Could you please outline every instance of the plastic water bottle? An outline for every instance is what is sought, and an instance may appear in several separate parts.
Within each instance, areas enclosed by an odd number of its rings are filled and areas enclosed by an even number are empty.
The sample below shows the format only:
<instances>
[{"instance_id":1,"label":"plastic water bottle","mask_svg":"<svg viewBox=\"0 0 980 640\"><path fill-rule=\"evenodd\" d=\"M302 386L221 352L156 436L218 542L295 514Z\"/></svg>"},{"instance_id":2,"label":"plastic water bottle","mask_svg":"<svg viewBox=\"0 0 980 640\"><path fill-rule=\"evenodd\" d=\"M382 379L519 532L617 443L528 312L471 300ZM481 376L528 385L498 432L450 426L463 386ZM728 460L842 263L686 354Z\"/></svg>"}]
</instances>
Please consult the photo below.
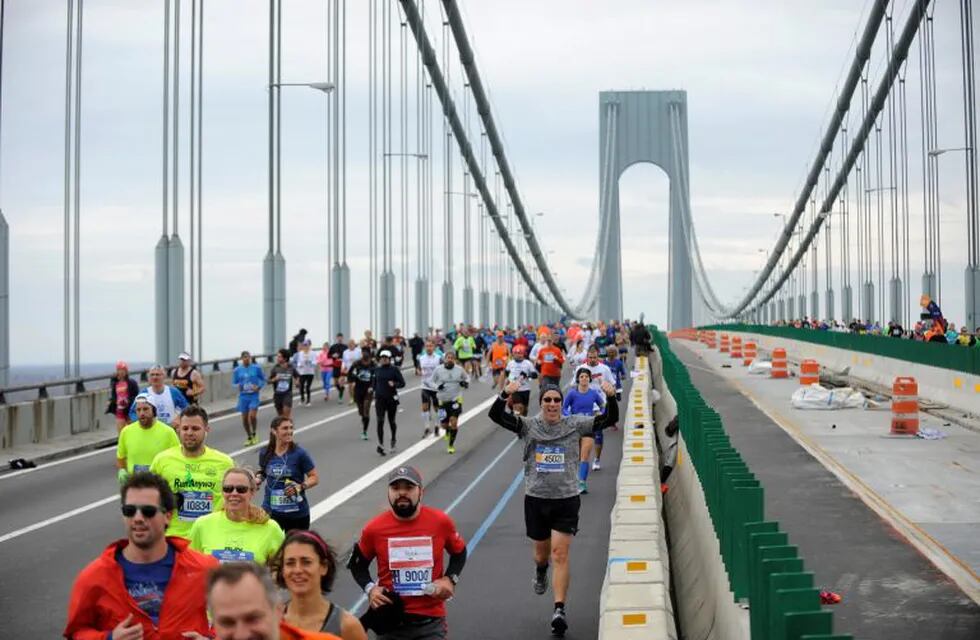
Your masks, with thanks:
<instances>
[{"instance_id":1,"label":"plastic water bottle","mask_svg":"<svg viewBox=\"0 0 980 640\"><path fill-rule=\"evenodd\" d=\"M295 499L297 503L303 503L304 499L298 488L295 495ZM287 487L291 485L296 485L296 483L290 479L286 479L285 484Z\"/></svg>"}]
</instances>

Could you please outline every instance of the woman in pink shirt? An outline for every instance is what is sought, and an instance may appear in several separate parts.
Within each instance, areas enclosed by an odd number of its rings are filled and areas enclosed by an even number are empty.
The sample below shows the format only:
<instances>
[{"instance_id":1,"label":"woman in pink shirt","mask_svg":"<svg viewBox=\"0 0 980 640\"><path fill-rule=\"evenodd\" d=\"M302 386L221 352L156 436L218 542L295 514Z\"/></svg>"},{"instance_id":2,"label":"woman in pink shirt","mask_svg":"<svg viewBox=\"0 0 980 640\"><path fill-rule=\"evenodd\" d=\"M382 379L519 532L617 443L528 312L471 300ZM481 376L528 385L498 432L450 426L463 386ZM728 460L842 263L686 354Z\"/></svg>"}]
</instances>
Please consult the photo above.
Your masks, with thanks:
<instances>
[{"instance_id":1,"label":"woman in pink shirt","mask_svg":"<svg viewBox=\"0 0 980 640\"><path fill-rule=\"evenodd\" d=\"M319 366L323 384L324 396L324 401L329 401L330 397L330 390L332 385L334 362L329 353L330 346L329 342L325 342L317 357L317 363Z\"/></svg>"}]
</instances>

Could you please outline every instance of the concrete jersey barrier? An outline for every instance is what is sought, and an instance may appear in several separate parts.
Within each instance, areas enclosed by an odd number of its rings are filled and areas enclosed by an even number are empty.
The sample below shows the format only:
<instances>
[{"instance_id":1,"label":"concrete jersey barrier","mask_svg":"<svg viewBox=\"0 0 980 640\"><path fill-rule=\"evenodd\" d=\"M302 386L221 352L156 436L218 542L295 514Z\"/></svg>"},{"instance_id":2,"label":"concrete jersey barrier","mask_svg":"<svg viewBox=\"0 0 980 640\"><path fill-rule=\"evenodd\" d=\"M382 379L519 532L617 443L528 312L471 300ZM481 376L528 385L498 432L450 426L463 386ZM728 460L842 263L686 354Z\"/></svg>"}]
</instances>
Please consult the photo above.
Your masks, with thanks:
<instances>
[{"instance_id":1,"label":"concrete jersey barrier","mask_svg":"<svg viewBox=\"0 0 980 640\"><path fill-rule=\"evenodd\" d=\"M653 417L650 405L650 380L645 355L636 358L636 376L621 409L621 422L623 430L623 456L618 476L616 501L610 515L611 524L607 567L599 602L599 640L678 639L671 599L669 562L666 537L661 515L662 501L659 485L659 462L653 434Z\"/></svg>"}]
</instances>

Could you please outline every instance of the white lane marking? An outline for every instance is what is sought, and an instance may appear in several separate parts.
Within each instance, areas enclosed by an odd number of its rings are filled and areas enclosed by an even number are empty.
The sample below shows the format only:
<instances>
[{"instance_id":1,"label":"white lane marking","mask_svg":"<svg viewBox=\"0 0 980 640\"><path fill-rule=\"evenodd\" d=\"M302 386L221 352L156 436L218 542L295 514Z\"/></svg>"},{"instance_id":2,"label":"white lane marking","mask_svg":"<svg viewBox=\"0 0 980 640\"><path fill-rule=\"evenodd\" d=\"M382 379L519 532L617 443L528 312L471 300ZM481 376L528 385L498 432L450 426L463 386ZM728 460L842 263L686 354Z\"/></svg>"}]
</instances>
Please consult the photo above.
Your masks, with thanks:
<instances>
[{"instance_id":1,"label":"white lane marking","mask_svg":"<svg viewBox=\"0 0 980 640\"><path fill-rule=\"evenodd\" d=\"M518 441L515 437L501 450L498 454L470 483L465 489L445 510L446 514L450 514L458 505L475 487L499 461ZM360 611L368 599L365 593L348 609L351 613Z\"/></svg>"},{"instance_id":2,"label":"white lane marking","mask_svg":"<svg viewBox=\"0 0 980 640\"><path fill-rule=\"evenodd\" d=\"M66 512L0 536L0 544L37 530L105 505L119 499L118 492L111 495ZM297 434L350 415L356 413L356 409L351 409L341 413L315 422L296 430ZM243 448L227 454L234 457L250 451L259 449L266 446L264 443ZM421 385L404 390L405 393L419 389Z\"/></svg>"},{"instance_id":3,"label":"white lane marking","mask_svg":"<svg viewBox=\"0 0 980 640\"><path fill-rule=\"evenodd\" d=\"M14 471L0 475L0 481L17 477L29 473L51 467L69 463L107 452L114 452L116 449L115 445L111 445L102 447L98 449L73 456L42 464L32 468ZM211 424L242 415L236 411L231 411L230 413L213 418L208 422ZM266 409L273 408L274 404L270 401L261 405L258 410L260 412ZM322 385L312 389L311 391L316 392L322 391ZM403 391L406 392L421 388L419 387L414 387ZM410 370L414 367L403 367L402 371ZM292 399L298 399L300 394L295 394Z\"/></svg>"},{"instance_id":4,"label":"white lane marking","mask_svg":"<svg viewBox=\"0 0 980 640\"><path fill-rule=\"evenodd\" d=\"M443 441L442 437L431 437L420 441L398 455L387 460L370 471L311 507L310 514L311 523L343 504L397 467L405 465L409 460L434 444ZM458 424L462 425L491 405L496 398L496 394L482 402L469 411L460 416Z\"/></svg>"}]
</instances>

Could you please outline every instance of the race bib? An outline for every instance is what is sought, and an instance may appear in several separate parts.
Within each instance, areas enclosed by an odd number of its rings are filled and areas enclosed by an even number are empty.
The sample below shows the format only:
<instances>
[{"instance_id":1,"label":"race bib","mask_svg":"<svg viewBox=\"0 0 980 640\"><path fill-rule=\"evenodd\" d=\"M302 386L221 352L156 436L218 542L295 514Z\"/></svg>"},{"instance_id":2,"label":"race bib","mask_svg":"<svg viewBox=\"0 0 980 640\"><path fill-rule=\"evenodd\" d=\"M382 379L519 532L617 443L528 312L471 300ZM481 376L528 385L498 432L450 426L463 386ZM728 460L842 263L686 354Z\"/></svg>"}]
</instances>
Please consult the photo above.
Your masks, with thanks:
<instances>
[{"instance_id":1,"label":"race bib","mask_svg":"<svg viewBox=\"0 0 980 640\"><path fill-rule=\"evenodd\" d=\"M554 354L552 353L548 353L544 355L544 362L549 363L550 363L554 362L555 358Z\"/></svg>"},{"instance_id":2,"label":"race bib","mask_svg":"<svg viewBox=\"0 0 980 640\"><path fill-rule=\"evenodd\" d=\"M248 551L236 549L219 549L212 551L212 555L222 563L231 562L250 562L254 560L254 553Z\"/></svg>"},{"instance_id":3,"label":"race bib","mask_svg":"<svg viewBox=\"0 0 980 640\"><path fill-rule=\"evenodd\" d=\"M183 521L193 521L212 512L213 502L213 493L202 491L187 491L182 493L183 497L183 503L178 513L179 519Z\"/></svg>"},{"instance_id":4,"label":"race bib","mask_svg":"<svg viewBox=\"0 0 980 640\"><path fill-rule=\"evenodd\" d=\"M254 393L258 391L257 385L251 382L242 384L242 393Z\"/></svg>"},{"instance_id":5,"label":"race bib","mask_svg":"<svg viewBox=\"0 0 980 640\"><path fill-rule=\"evenodd\" d=\"M565 471L565 448L560 446L552 446L538 444L535 450L535 468L538 473L557 473Z\"/></svg>"},{"instance_id":6,"label":"race bib","mask_svg":"<svg viewBox=\"0 0 980 640\"><path fill-rule=\"evenodd\" d=\"M285 393L289 392L290 388L290 379L278 379L276 386L276 393Z\"/></svg>"},{"instance_id":7,"label":"race bib","mask_svg":"<svg viewBox=\"0 0 980 640\"><path fill-rule=\"evenodd\" d=\"M145 472L149 471L149 465L146 465L134 464L133 468L133 472Z\"/></svg>"},{"instance_id":8,"label":"race bib","mask_svg":"<svg viewBox=\"0 0 980 640\"><path fill-rule=\"evenodd\" d=\"M295 496L287 496L284 489L272 489L270 495L270 506L273 511L283 513L295 512L299 510L299 505Z\"/></svg>"},{"instance_id":9,"label":"race bib","mask_svg":"<svg viewBox=\"0 0 980 640\"><path fill-rule=\"evenodd\" d=\"M433 545L431 537L391 538L388 542L388 561L394 591L402 596L424 596L424 587L432 582L434 563Z\"/></svg>"}]
</instances>

